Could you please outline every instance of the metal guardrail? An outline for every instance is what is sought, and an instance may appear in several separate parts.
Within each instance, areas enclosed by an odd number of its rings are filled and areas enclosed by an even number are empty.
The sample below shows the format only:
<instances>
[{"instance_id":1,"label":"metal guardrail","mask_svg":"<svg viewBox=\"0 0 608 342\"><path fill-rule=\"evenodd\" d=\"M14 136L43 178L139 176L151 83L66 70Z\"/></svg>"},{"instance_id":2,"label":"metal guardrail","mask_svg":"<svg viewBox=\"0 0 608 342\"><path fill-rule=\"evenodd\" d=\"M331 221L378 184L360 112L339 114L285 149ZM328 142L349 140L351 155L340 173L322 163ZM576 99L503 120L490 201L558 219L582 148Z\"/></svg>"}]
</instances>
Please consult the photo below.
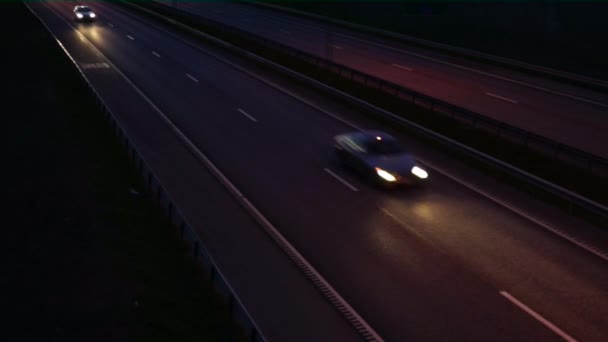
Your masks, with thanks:
<instances>
[{"instance_id":1,"label":"metal guardrail","mask_svg":"<svg viewBox=\"0 0 608 342\"><path fill-rule=\"evenodd\" d=\"M524 152L530 150L541 154L554 161L565 163L586 171L590 175L608 178L608 160L584 151L488 117L410 89L405 87L365 73L357 70L291 47L273 40L261 37L246 31L196 14L173 6L171 1L151 1L158 6L163 6L164 10L171 11L176 15L200 21L205 24L232 34L236 34L258 43L300 59L342 78L382 92L398 100L412 103L448 117L462 124L466 124L476 129L480 129L519 145Z\"/></svg>"},{"instance_id":2,"label":"metal guardrail","mask_svg":"<svg viewBox=\"0 0 608 342\"><path fill-rule=\"evenodd\" d=\"M547 78L559 80L589 88L604 91L608 90L608 82L606 81L572 73L532 64L490 54L436 42L390 31L337 19L301 10L290 8L276 4L268 3L263 1L245 0L235 0L235 1L250 5L263 7L302 16L356 30L394 39L415 45L454 55L462 56L466 58L473 59L518 70L543 76Z\"/></svg>"},{"instance_id":3,"label":"metal guardrail","mask_svg":"<svg viewBox=\"0 0 608 342\"><path fill-rule=\"evenodd\" d=\"M205 270L211 285L225 300L228 306L230 318L240 326L248 341L255 342L265 342L266 339L230 284L205 247L203 243L176 205L169 193L161 183L159 178L133 143L117 118L91 83L75 60L40 17L24 3L28 8L38 19L52 36L73 64L80 75L85 82L88 90L94 98L98 107L103 113L117 139L124 147L137 172L141 175L148 191L159 207L167 217L173 226L179 229L181 240L191 246L192 257Z\"/></svg>"},{"instance_id":4,"label":"metal guardrail","mask_svg":"<svg viewBox=\"0 0 608 342\"><path fill-rule=\"evenodd\" d=\"M571 211L576 206L599 218L604 222L608 221L608 208L602 205L570 191L526 172L503 161L497 159L421 126L402 117L364 101L352 95L343 92L328 85L268 60L253 53L197 30L173 19L125 1L125 3L157 16L168 23L182 28L191 33L218 44L226 48L253 59L262 64L338 96L346 101L367 109L380 116L391 120L397 124L413 129L430 138L488 165L499 169L530 185L556 197L568 203ZM329 70L340 75L344 75L344 70L348 70L348 74L352 80L362 73L293 49L282 44L259 37L245 31L175 8L159 3L166 11L171 12L179 17L185 17L196 22L200 22L228 33L242 34L246 37L271 48L276 48L292 56L304 58L311 63L320 63ZM369 76L370 82L377 82L377 87L381 88L389 83ZM361 78L358 82L365 83L366 78ZM429 96L421 95L420 99L427 99Z\"/></svg>"}]
</instances>

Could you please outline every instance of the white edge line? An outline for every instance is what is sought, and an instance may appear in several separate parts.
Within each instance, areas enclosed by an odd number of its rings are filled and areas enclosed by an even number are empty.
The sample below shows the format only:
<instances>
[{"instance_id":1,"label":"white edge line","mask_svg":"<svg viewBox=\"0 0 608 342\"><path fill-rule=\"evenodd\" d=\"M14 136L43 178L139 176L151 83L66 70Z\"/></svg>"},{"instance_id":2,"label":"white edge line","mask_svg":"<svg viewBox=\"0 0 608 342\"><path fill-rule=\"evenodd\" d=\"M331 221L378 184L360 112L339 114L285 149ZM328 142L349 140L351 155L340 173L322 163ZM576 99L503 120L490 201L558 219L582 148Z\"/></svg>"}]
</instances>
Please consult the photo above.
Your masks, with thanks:
<instances>
[{"instance_id":1,"label":"white edge line","mask_svg":"<svg viewBox=\"0 0 608 342\"><path fill-rule=\"evenodd\" d=\"M430 163L420 160L445 176L504 207L516 213L543 228L567 240L601 258L608 261L608 255L585 244L579 242L574 238L538 220L523 212L492 196L474 186L451 175ZM341 122L359 131L363 131L363 129L345 119L340 117L297 95L255 74L216 55L203 50L199 47L179 37L182 41L238 69L284 93ZM172 33L166 31L167 33L172 34ZM161 27L160 29L164 31Z\"/></svg>"},{"instance_id":2,"label":"white edge line","mask_svg":"<svg viewBox=\"0 0 608 342\"><path fill-rule=\"evenodd\" d=\"M333 48L338 49L343 49L343 47L338 45L330 44Z\"/></svg>"},{"instance_id":3,"label":"white edge line","mask_svg":"<svg viewBox=\"0 0 608 342\"><path fill-rule=\"evenodd\" d=\"M232 67L273 88L288 95L329 116L359 131L363 131L363 129L345 119L340 117L301 97L274 83L254 73L211 52L205 50L193 43L161 27L150 22L148 24L165 33L200 51L205 54L213 57ZM163 17L163 19L176 25L185 28L221 45L231 48L241 49L224 41L194 29L188 26L169 18ZM260 59L261 57L249 52L244 51L242 52L255 58ZM145 9L142 10L150 12Z\"/></svg>"},{"instance_id":4,"label":"white edge line","mask_svg":"<svg viewBox=\"0 0 608 342\"><path fill-rule=\"evenodd\" d=\"M197 83L200 81L191 75L187 73L185 75L193 81Z\"/></svg>"},{"instance_id":5,"label":"white edge line","mask_svg":"<svg viewBox=\"0 0 608 342\"><path fill-rule=\"evenodd\" d=\"M156 53L158 52L152 51L152 54L157 57L160 58L161 57L160 54Z\"/></svg>"},{"instance_id":6,"label":"white edge line","mask_svg":"<svg viewBox=\"0 0 608 342\"><path fill-rule=\"evenodd\" d=\"M433 169L443 174L449 178L481 195L514 212L545 229L601 258L608 261L608 255L601 251L579 242L574 238L546 224L498 199L490 195L474 186L455 177L425 161L420 160L428 165ZM206 52L220 60L240 70L282 92L298 100L348 126L363 132L363 129L345 119L340 117L301 97L257 75L216 55ZM205 51L190 42L184 40L188 44L202 51Z\"/></svg>"},{"instance_id":7,"label":"white edge line","mask_svg":"<svg viewBox=\"0 0 608 342\"><path fill-rule=\"evenodd\" d=\"M108 22L109 23L107 23L109 27L114 27L114 25L113 24Z\"/></svg>"},{"instance_id":8,"label":"white edge line","mask_svg":"<svg viewBox=\"0 0 608 342\"><path fill-rule=\"evenodd\" d=\"M351 39L356 40L380 47L406 54L420 58L447 65L479 74L509 82L542 91L588 103L603 107L608 107L608 104L598 102L574 95L547 88L512 79L502 76L486 72L472 68L430 57L410 52L397 48L378 43L376 43L362 39L338 33L335 34Z\"/></svg>"},{"instance_id":9,"label":"white edge line","mask_svg":"<svg viewBox=\"0 0 608 342\"><path fill-rule=\"evenodd\" d=\"M409 71L412 71L412 69L408 67L403 66L398 64L392 64L392 66L402 69Z\"/></svg>"},{"instance_id":10,"label":"white edge line","mask_svg":"<svg viewBox=\"0 0 608 342\"><path fill-rule=\"evenodd\" d=\"M109 63L157 113L183 142L209 169L233 195L233 196L247 208L253 216L259 220L263 227L274 233L279 245L283 244L287 250L295 255L296 258L303 263L328 290L345 309L349 314L355 317L358 324L365 328L366 332L372 337L367 340L380 341L384 341L377 333L358 313L327 281L280 233L267 219L236 187L194 144L139 88L98 49L89 41L92 47L97 50L102 57ZM62 17L55 12L64 22L68 27L75 28ZM190 43L181 38L179 39L195 47L197 46ZM196 48L204 52L202 48L198 47ZM323 295L329 300L329 296ZM218 57L217 58L223 61L224 60ZM230 65L234 64L225 62Z\"/></svg>"},{"instance_id":11,"label":"white edge line","mask_svg":"<svg viewBox=\"0 0 608 342\"><path fill-rule=\"evenodd\" d=\"M487 92L485 92L486 95L502 100L516 104L518 104L518 101L505 97L495 94Z\"/></svg>"},{"instance_id":12,"label":"white edge line","mask_svg":"<svg viewBox=\"0 0 608 342\"><path fill-rule=\"evenodd\" d=\"M333 31L332 34L349 39L358 41L379 47L395 51L401 53L432 61L438 63L469 71L516 84L542 91L588 103L602 107L608 107L608 104L594 101L592 100L551 89L502 76L457 64L449 62L439 59L404 50L400 48L393 47L385 44L379 43L338 32ZM289 23L300 27L316 31L327 32L325 30L314 27L301 22L290 22ZM272 17L282 21L287 22L287 21L276 17Z\"/></svg>"},{"instance_id":13,"label":"white edge line","mask_svg":"<svg viewBox=\"0 0 608 342\"><path fill-rule=\"evenodd\" d=\"M79 71L80 74L98 96L97 90L93 86L76 61L49 27L39 15L27 3L23 3L28 9L38 20L42 24ZM160 115L162 119L168 120L156 105L149 100L138 87L135 86L129 78L113 65L113 63L95 46L85 37L93 49L95 49L106 61L110 65L121 75L126 82L130 84L139 95ZM258 327L258 323L256 322L230 284L228 282L227 285L234 294L238 302L244 310L246 315L251 319L253 325L264 342L268 340L264 335L263 331ZM59 18L69 27L77 29L62 17L52 8L47 4L42 6L45 7ZM235 194L242 196L238 190L239 189L234 188ZM225 278L220 269L217 271ZM213 168L215 167L212 163L209 168ZM220 172L216 169L211 169L217 172ZM120 124L115 116L114 119ZM230 182L228 185L224 184L225 186L232 185ZM174 133L179 136L178 132ZM202 158L206 158L204 154ZM198 149L197 151L202 154ZM349 308L348 303L346 304Z\"/></svg>"},{"instance_id":14,"label":"white edge line","mask_svg":"<svg viewBox=\"0 0 608 342\"><path fill-rule=\"evenodd\" d=\"M326 172L333 177L346 186L350 189L355 192L358 192L358 189L342 178L333 172L329 169L328 168L324 168L325 173Z\"/></svg>"},{"instance_id":15,"label":"white edge line","mask_svg":"<svg viewBox=\"0 0 608 342\"><path fill-rule=\"evenodd\" d=\"M128 39L129 38L131 40L135 40L135 38L130 35L126 35Z\"/></svg>"},{"instance_id":16,"label":"white edge line","mask_svg":"<svg viewBox=\"0 0 608 342\"><path fill-rule=\"evenodd\" d=\"M608 261L608 255L600 251L579 242L575 239L513 207L500 200L493 197L473 186L447 173L439 168L434 166L430 163L420 160L422 162L428 165L433 169L440 172L445 176L455 181L502 206L516 213L543 228L569 241L604 260ZM361 131L365 130L345 119L340 117L317 105L271 82L256 74L220 57L217 55L204 50L198 46L162 28L151 23L149 24L202 52L208 55L212 56L221 61L282 92L298 100L346 125L351 127L356 130ZM234 47L216 38L197 31L198 32L211 40L220 42L227 46ZM245 52L247 54L259 59L260 57L254 54ZM178 26L181 25L188 28L188 26L175 22Z\"/></svg>"},{"instance_id":17,"label":"white edge line","mask_svg":"<svg viewBox=\"0 0 608 342\"><path fill-rule=\"evenodd\" d=\"M251 121L256 122L257 122L257 119L252 116L246 112L242 109L238 108L237 110L242 114L251 120Z\"/></svg>"},{"instance_id":18,"label":"white edge line","mask_svg":"<svg viewBox=\"0 0 608 342\"><path fill-rule=\"evenodd\" d=\"M577 342L577 340L546 319L536 312L514 297L506 291L500 291L501 295L506 298L521 309L540 322L548 328L568 342Z\"/></svg>"},{"instance_id":19,"label":"white edge line","mask_svg":"<svg viewBox=\"0 0 608 342\"><path fill-rule=\"evenodd\" d=\"M413 56L446 65L465 70L509 82L554 94L603 107L608 107L608 104L598 102L574 95L543 87L517 80L483 71L431 57L407 51L387 45L363 39L337 32L333 32L335 35L369 44L401 53ZM304 24L293 23L293 24L310 29L320 31L324 31Z\"/></svg>"},{"instance_id":20,"label":"white edge line","mask_svg":"<svg viewBox=\"0 0 608 342\"><path fill-rule=\"evenodd\" d=\"M440 168L426 161L419 158L422 163L427 165L432 169L440 173L454 181L481 195L501 206L519 215L524 218L566 240L607 261L608 261L608 255L605 253L584 243L579 242L576 238L572 237L567 234L562 232L516 208L505 202L494 197L474 186L456 177L451 175Z\"/></svg>"},{"instance_id":21,"label":"white edge line","mask_svg":"<svg viewBox=\"0 0 608 342\"><path fill-rule=\"evenodd\" d=\"M205 50L193 43L163 28L152 23L147 23L150 25L161 31L206 54L213 57L234 68L269 86L294 98L323 113L359 131L363 131L363 129L345 119L334 114L282 87L254 73L211 52ZM175 21L169 18L164 18L168 21L178 26L181 26L190 30L194 31L210 40L217 42L227 47L241 49L219 39L191 28L188 26ZM244 53L257 58L262 58L254 54L246 52Z\"/></svg>"}]
</instances>

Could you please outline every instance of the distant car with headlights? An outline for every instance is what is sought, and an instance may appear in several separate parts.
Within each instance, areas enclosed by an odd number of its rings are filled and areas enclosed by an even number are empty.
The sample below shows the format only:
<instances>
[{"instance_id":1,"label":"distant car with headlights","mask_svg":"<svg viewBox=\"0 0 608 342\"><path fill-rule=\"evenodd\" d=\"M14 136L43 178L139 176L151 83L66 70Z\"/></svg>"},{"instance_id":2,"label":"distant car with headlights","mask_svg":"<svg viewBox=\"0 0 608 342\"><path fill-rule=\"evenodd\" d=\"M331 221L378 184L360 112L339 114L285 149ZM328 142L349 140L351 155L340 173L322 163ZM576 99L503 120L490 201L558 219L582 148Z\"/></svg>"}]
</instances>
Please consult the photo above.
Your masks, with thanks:
<instances>
[{"instance_id":1,"label":"distant car with headlights","mask_svg":"<svg viewBox=\"0 0 608 342\"><path fill-rule=\"evenodd\" d=\"M73 11L74 11L74 17L76 21L95 21L97 16L96 15L89 6L80 6L76 6Z\"/></svg>"},{"instance_id":2,"label":"distant car with headlights","mask_svg":"<svg viewBox=\"0 0 608 342\"><path fill-rule=\"evenodd\" d=\"M395 138L386 133L378 131L364 131L342 134L334 137L335 151L339 160L343 165L359 172L376 182L385 185L417 185L423 183L428 177L428 173L422 166L418 164L413 155L406 151Z\"/></svg>"}]
</instances>

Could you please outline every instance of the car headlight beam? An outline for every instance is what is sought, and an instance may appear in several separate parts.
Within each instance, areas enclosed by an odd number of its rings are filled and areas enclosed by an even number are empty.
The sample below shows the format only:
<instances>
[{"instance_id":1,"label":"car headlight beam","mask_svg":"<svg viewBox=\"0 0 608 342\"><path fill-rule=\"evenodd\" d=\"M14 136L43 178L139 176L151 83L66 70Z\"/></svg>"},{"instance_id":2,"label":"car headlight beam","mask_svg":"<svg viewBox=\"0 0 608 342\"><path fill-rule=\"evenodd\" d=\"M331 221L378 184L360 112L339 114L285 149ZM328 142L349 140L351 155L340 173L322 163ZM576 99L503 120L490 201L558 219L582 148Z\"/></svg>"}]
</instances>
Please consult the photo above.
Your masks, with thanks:
<instances>
[{"instance_id":1,"label":"car headlight beam","mask_svg":"<svg viewBox=\"0 0 608 342\"><path fill-rule=\"evenodd\" d=\"M415 176L419 178L424 179L428 178L428 173L423 169L417 166L415 166L411 169L411 173L415 175Z\"/></svg>"},{"instance_id":2,"label":"car headlight beam","mask_svg":"<svg viewBox=\"0 0 608 342\"><path fill-rule=\"evenodd\" d=\"M379 176L383 179L389 182L393 182L397 180L395 176L388 172L382 169L376 167L375 169L378 176Z\"/></svg>"},{"instance_id":3,"label":"car headlight beam","mask_svg":"<svg viewBox=\"0 0 608 342\"><path fill-rule=\"evenodd\" d=\"M90 16L91 18L95 18L96 16L96 14L95 13L91 13Z\"/></svg>"},{"instance_id":4,"label":"car headlight beam","mask_svg":"<svg viewBox=\"0 0 608 342\"><path fill-rule=\"evenodd\" d=\"M79 13L76 14L76 15L79 19L83 18L83 15Z\"/></svg>"}]
</instances>

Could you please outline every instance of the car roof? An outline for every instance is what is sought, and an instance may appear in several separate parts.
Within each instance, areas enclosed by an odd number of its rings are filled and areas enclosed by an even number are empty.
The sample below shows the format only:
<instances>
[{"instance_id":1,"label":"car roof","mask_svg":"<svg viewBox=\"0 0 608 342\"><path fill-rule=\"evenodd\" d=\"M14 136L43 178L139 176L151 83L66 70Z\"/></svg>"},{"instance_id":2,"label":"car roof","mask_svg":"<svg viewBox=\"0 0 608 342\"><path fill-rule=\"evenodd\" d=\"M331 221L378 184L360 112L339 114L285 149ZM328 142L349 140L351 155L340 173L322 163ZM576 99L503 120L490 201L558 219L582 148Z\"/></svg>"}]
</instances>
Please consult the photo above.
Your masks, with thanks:
<instances>
[{"instance_id":1,"label":"car roof","mask_svg":"<svg viewBox=\"0 0 608 342\"><path fill-rule=\"evenodd\" d=\"M390 140L396 140L394 137L389 134L388 133L377 130L368 130L364 131L360 131L347 133L337 136L340 137L346 138L363 139L361 138L368 140L377 139L379 136L381 139Z\"/></svg>"},{"instance_id":2,"label":"car roof","mask_svg":"<svg viewBox=\"0 0 608 342\"><path fill-rule=\"evenodd\" d=\"M90 7L89 6L79 5L77 6L75 6L74 10L83 9L90 9Z\"/></svg>"}]
</instances>

